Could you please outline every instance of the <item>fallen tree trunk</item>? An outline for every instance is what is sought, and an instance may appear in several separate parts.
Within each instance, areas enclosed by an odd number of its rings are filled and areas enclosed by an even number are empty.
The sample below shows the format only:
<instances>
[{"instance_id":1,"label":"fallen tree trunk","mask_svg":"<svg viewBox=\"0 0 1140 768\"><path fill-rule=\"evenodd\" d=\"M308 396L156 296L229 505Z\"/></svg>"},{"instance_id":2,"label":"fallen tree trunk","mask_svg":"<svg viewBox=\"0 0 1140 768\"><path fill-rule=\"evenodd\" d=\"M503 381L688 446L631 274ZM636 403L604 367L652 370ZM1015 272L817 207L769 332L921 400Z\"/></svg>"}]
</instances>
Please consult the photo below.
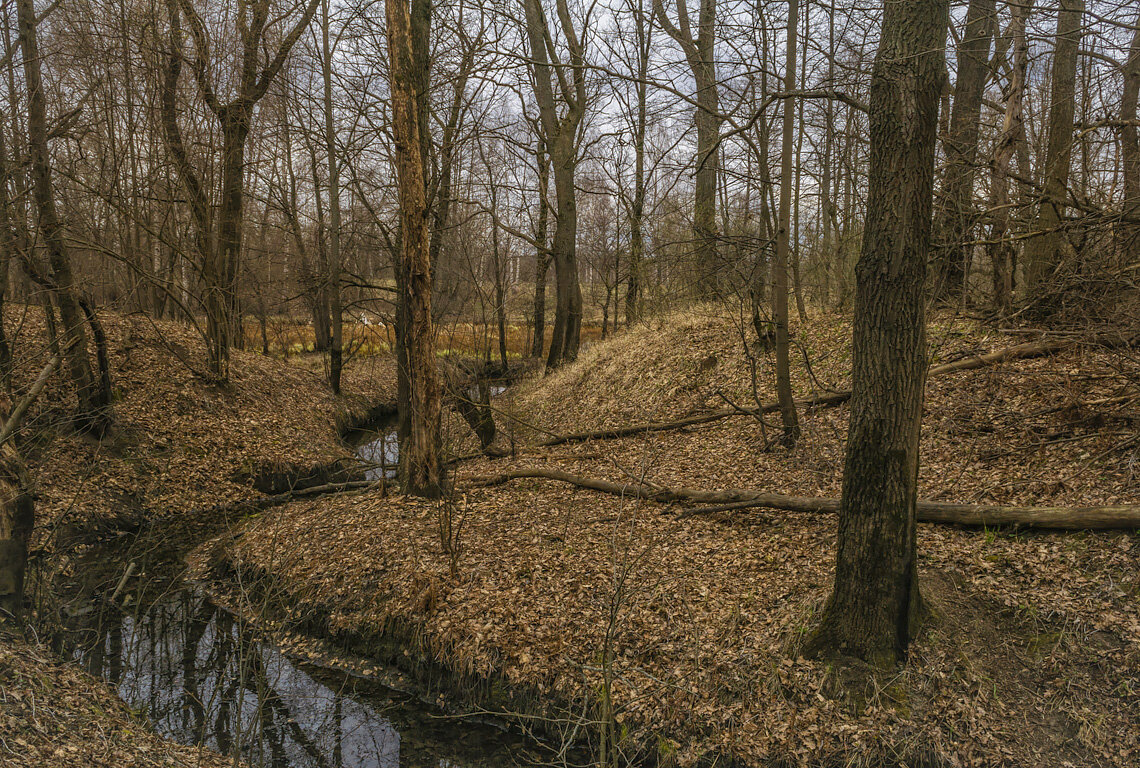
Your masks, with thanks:
<instances>
[{"instance_id":1,"label":"fallen tree trunk","mask_svg":"<svg viewBox=\"0 0 1140 768\"><path fill-rule=\"evenodd\" d=\"M468 486L487 487L504 484L516 479L531 478L553 480L609 494L664 503L679 502L718 506L687 511L687 515L747 508L764 508L798 512L836 514L839 508L839 499L787 495L740 488L715 491L685 488L667 488L648 484L618 483L575 475L558 470L538 468L523 468L491 476L469 478ZM1076 507L1035 507L984 505L919 500L917 504L917 515L920 522L951 524L975 527L995 527L1014 526L1028 528L1061 530L1116 529L1134 530L1140 528L1140 505L1127 505Z\"/></svg>"},{"instance_id":2,"label":"fallen tree trunk","mask_svg":"<svg viewBox=\"0 0 1140 768\"><path fill-rule=\"evenodd\" d=\"M1123 335L1119 333L1104 333L1085 340L1075 337L1058 338L1037 342L1024 343L986 354L969 357L932 367L928 371L928 378L961 371L972 370L1016 359L1029 359L1053 354L1078 343L1114 347L1131 346L1140 341L1140 337ZM539 443L540 446L551 446L594 439L613 439L652 432L667 431L714 422L728 417L748 415L755 417L779 411L779 403L768 403L758 409L738 408L724 409L665 422L647 422L642 424L573 433L552 437ZM845 391L797 400L795 404L810 411L841 405L850 399L851 391Z\"/></svg>"}]
</instances>

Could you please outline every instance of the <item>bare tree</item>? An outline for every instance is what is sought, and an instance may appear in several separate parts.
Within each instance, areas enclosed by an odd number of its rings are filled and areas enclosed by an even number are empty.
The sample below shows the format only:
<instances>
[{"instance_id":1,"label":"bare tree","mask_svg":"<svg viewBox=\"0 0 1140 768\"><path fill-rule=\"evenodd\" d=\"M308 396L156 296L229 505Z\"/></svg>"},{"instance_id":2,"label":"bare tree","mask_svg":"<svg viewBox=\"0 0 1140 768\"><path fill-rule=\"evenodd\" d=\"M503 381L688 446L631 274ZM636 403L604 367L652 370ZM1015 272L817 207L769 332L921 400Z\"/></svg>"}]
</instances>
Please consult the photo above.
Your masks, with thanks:
<instances>
[{"instance_id":1,"label":"bare tree","mask_svg":"<svg viewBox=\"0 0 1140 768\"><path fill-rule=\"evenodd\" d=\"M935 272L932 282L933 293L939 297L960 297L965 293L966 265L973 247L966 244L974 218L973 192L983 92L989 70L989 51L996 23L996 10L994 0L971 0L968 7L964 32L957 49L957 78L948 132L943 142L946 159L946 170L942 186L939 214L935 226L936 247L934 254Z\"/></svg>"},{"instance_id":2,"label":"bare tree","mask_svg":"<svg viewBox=\"0 0 1140 768\"><path fill-rule=\"evenodd\" d=\"M62 350L78 399L76 425L79 430L102 435L109 427L111 390L109 375L96 376L88 354L85 315L93 319L93 313L84 311L68 248L66 234L57 210L49 156L46 102L41 73L41 60L37 43L36 16L32 0L17 0L17 13L24 72L27 86L27 144L30 157L30 169L34 184L32 192L41 232L48 254L46 268L36 264L31 253L25 252L25 264L33 278L51 292L59 311L63 329Z\"/></svg>"},{"instance_id":3,"label":"bare tree","mask_svg":"<svg viewBox=\"0 0 1140 768\"><path fill-rule=\"evenodd\" d=\"M566 0L556 0L556 14L568 54L568 66L561 62L545 12L539 0L524 0L528 46L534 72L534 87L546 149L549 155L554 178L556 206L556 219L551 255L555 268L556 292L556 311L551 343L547 359L547 368L552 369L577 358L582 318L582 300L576 252L577 214L575 175L578 159L578 136L586 110L586 76L584 56L584 30L581 37L575 30ZM553 80L557 81L557 97Z\"/></svg>"},{"instance_id":4,"label":"bare tree","mask_svg":"<svg viewBox=\"0 0 1140 768\"><path fill-rule=\"evenodd\" d=\"M719 262L717 252L718 230L716 222L716 202L719 173L720 130L723 119L720 113L715 51L716 33L716 0L700 0L696 35L693 34L686 0L676 0L677 24L673 25L666 12L662 0L653 0L654 12L663 29L681 47L695 80L697 144L695 158L695 190L693 216L694 261L697 272L696 288L699 296L705 299L715 297Z\"/></svg>"},{"instance_id":5,"label":"bare tree","mask_svg":"<svg viewBox=\"0 0 1140 768\"><path fill-rule=\"evenodd\" d=\"M995 311L1003 316L1011 311L1014 285L1016 245L1009 236L1011 212L1010 191L1010 166L1019 143L1024 141L1023 97L1028 66L1028 47L1026 35L1026 23L1032 8L1032 0L1014 0L1009 3L1011 18L1006 36L1013 51L1010 69L1010 79L1005 91L1003 120L1001 131L995 143L990 203L992 222L988 246L992 268L993 300Z\"/></svg>"},{"instance_id":6,"label":"bare tree","mask_svg":"<svg viewBox=\"0 0 1140 768\"><path fill-rule=\"evenodd\" d=\"M400 475L405 492L435 498L443 492L443 484L440 440L441 398L439 376L436 369L431 301L430 227L425 168L425 108L427 74L426 39L415 33L415 23L421 33L427 31L429 19L426 3L403 0L385 0L386 9L392 125L400 209L400 248L397 269L402 310L404 359L399 361L407 383L407 397L401 404L407 423L407 434L401 438Z\"/></svg>"},{"instance_id":7,"label":"bare tree","mask_svg":"<svg viewBox=\"0 0 1140 768\"><path fill-rule=\"evenodd\" d=\"M916 505L919 438L927 362L925 334L925 281L932 217L934 160L940 95L944 80L944 52L949 0L886 1L880 41L873 72L870 103L871 147L868 201L862 253L857 268L857 296L854 322L851 415L845 455L834 590L808 647L809 653L850 655L878 665L891 665L901 658L915 633L921 604L916 561Z\"/></svg>"},{"instance_id":8,"label":"bare tree","mask_svg":"<svg viewBox=\"0 0 1140 768\"><path fill-rule=\"evenodd\" d=\"M236 289L242 242L246 144L252 125L255 109L284 64L291 49L313 17L320 0L307 0L298 19L276 46L267 64L261 65L263 49L271 45L267 35L271 21L281 21L271 0L253 0L241 4L236 15L237 33L240 43L237 77L233 98L223 101L210 77L210 64L214 54L206 25L190 0L166 0L170 21L170 51L163 84L163 121L167 144L176 170L186 192L195 221L202 277L205 284L204 305L207 323L207 374L217 382L229 381L229 351L241 329ZM218 120L222 138L219 201L215 215L200 173L193 167L178 121L177 92L184 57L181 20L184 15L195 52L191 65L199 97Z\"/></svg>"},{"instance_id":9,"label":"bare tree","mask_svg":"<svg viewBox=\"0 0 1140 768\"><path fill-rule=\"evenodd\" d=\"M773 266L773 320L775 335L776 378L777 392L783 428L783 442L788 447L793 447L799 438L800 428L791 387L789 352L788 265L791 247L793 176L793 146L795 115L795 100L790 95L795 91L796 81L798 22L798 0L788 0L788 10L784 90L786 97L782 99L782 127L780 195L775 255Z\"/></svg>"},{"instance_id":10,"label":"bare tree","mask_svg":"<svg viewBox=\"0 0 1140 768\"><path fill-rule=\"evenodd\" d=\"M1077 64L1085 0L1060 0L1052 71L1048 125L1048 142L1044 166L1044 179L1040 203L1033 227L1035 236L1026 244L1025 280L1028 300L1038 303L1039 309L1048 310L1042 301L1044 285L1061 266L1065 259L1068 242L1063 227L1068 199L1068 183L1072 156Z\"/></svg>"}]
</instances>

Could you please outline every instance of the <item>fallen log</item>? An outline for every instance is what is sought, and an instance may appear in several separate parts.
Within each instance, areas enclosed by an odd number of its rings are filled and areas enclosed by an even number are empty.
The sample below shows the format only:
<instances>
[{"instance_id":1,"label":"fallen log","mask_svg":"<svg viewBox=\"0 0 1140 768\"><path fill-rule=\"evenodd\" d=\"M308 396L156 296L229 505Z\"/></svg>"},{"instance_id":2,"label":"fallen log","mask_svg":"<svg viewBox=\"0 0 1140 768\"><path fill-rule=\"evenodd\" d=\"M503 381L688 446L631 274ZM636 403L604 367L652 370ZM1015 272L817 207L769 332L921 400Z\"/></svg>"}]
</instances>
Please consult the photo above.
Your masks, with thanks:
<instances>
[{"instance_id":1,"label":"fallen log","mask_svg":"<svg viewBox=\"0 0 1140 768\"><path fill-rule=\"evenodd\" d=\"M749 508L763 508L798 512L836 514L839 509L839 499L787 495L740 488L713 491L687 488L667 488L648 484L620 483L574 475L563 471L540 468L522 468L491 476L468 478L468 487L490 487L525 478L547 479L614 495L663 503L682 502L717 506L689 510L683 514L689 515ZM1061 530L1134 530L1140 528L1140 504L1080 507L1036 507L985 505L919 500L917 504L917 519L922 522L979 527L1014 527Z\"/></svg>"},{"instance_id":2,"label":"fallen log","mask_svg":"<svg viewBox=\"0 0 1140 768\"><path fill-rule=\"evenodd\" d=\"M972 370L1016 359L1029 359L1053 354L1078 343L1114 347L1129 346L1137 343L1140 338L1113 333L1104 333L1086 339L1067 337L1024 343L986 354L967 357L929 368L928 378L961 371ZM747 415L755 417L779 411L779 403L768 403L757 409L739 408L724 409L665 422L650 422L634 425L573 433L555 436L539 443L540 446L551 446L594 439L605 440L661 431L667 431L709 423L730 417ZM837 406L847 402L851 396L851 391L834 393L796 400L797 405L808 410L814 410Z\"/></svg>"}]
</instances>

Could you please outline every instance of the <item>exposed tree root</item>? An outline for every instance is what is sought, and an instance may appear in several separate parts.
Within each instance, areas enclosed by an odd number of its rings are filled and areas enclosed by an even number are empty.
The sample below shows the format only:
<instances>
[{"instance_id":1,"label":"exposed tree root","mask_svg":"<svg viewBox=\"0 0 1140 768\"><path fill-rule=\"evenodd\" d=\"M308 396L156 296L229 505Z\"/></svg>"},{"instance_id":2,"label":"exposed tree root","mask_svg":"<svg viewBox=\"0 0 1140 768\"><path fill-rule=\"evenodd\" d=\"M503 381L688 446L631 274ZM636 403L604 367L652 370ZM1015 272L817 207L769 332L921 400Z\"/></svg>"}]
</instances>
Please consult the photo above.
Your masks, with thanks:
<instances>
[{"instance_id":1,"label":"exposed tree root","mask_svg":"<svg viewBox=\"0 0 1140 768\"><path fill-rule=\"evenodd\" d=\"M1116 347L1132 345L1140 341L1140 337L1127 337L1115 332L1084 339L1073 337L1059 338L1021 344L986 354L969 357L932 367L928 371L928 378L961 371L976 369L1016 359L1027 359L1049 355L1079 343ZM779 411L778 403L768 403L758 409L734 408L719 410L666 422L655 422L554 436L541 442L539 446L551 446L589 440L613 439L652 432L667 431L708 423L734 416L750 415L754 417ZM851 392L846 391L797 400L796 405L809 411L841 405L850 399Z\"/></svg>"},{"instance_id":2,"label":"exposed tree root","mask_svg":"<svg viewBox=\"0 0 1140 768\"><path fill-rule=\"evenodd\" d=\"M486 487L504 484L514 479L531 478L548 479L610 494L659 502L686 502L712 506L690 510L684 514L689 515L756 507L808 513L838 513L839 499L785 495L741 488L714 491L686 488L668 488L645 484L623 484L542 468L523 468L491 476L469 478L467 486ZM1106 529L1140 529L1140 505L1076 507L1009 507L919 500L917 504L917 517L920 522L951 524L978 527L1014 526L1028 528L1066 530Z\"/></svg>"}]
</instances>

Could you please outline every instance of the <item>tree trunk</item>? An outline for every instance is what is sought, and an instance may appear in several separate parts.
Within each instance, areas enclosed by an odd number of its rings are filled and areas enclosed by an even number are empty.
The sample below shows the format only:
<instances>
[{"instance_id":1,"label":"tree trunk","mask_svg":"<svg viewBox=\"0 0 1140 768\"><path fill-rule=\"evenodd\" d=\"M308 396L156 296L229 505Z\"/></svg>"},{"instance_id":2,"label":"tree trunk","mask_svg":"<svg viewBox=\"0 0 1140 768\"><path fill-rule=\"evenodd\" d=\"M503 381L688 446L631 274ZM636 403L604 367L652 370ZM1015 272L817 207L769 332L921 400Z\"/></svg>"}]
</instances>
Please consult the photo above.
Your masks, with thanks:
<instances>
[{"instance_id":1,"label":"tree trunk","mask_svg":"<svg viewBox=\"0 0 1140 768\"><path fill-rule=\"evenodd\" d=\"M719 100L716 70L716 0L700 0L696 37L690 28L688 11L681 5L686 0L678 0L678 27L669 20L661 0L653 0L654 12L663 28L682 48L694 78L696 109L694 119L697 135L694 163L695 186L693 220L693 262L695 270L695 289L698 299L711 299L717 297L719 264L718 251L719 234L716 222L716 203L719 173L719 131L723 120L719 113Z\"/></svg>"},{"instance_id":2,"label":"tree trunk","mask_svg":"<svg viewBox=\"0 0 1140 768\"><path fill-rule=\"evenodd\" d=\"M343 362L343 326L341 292L341 261L340 238L341 216L340 201L339 164L337 156L333 115L332 88L332 53L330 43L330 0L323 0L321 26L324 99L325 138L329 177L328 184L329 210L328 283L327 287L330 321L329 374L330 388L334 394L340 394Z\"/></svg>"},{"instance_id":3,"label":"tree trunk","mask_svg":"<svg viewBox=\"0 0 1140 768\"><path fill-rule=\"evenodd\" d=\"M533 304L534 335L530 353L532 357L542 358L545 343L545 315L547 274L550 263L550 255L547 247L549 212L548 194L549 182L549 158L545 150L544 142L541 137L537 141L535 153L538 167L538 206L535 239L538 244L535 253L535 290Z\"/></svg>"},{"instance_id":4,"label":"tree trunk","mask_svg":"<svg viewBox=\"0 0 1140 768\"><path fill-rule=\"evenodd\" d=\"M10 617L20 618L22 612L23 590L28 544L34 525L34 504L23 459L15 448L12 438L0 443L0 623Z\"/></svg>"},{"instance_id":5,"label":"tree trunk","mask_svg":"<svg viewBox=\"0 0 1140 768\"><path fill-rule=\"evenodd\" d=\"M576 359L579 345L582 313L582 298L577 266L576 251L577 211L574 177L577 160L574 136L560 136L551 145L551 160L555 179L556 217L552 254L555 271L556 297L556 312L551 343L546 365L549 371Z\"/></svg>"},{"instance_id":6,"label":"tree trunk","mask_svg":"<svg viewBox=\"0 0 1140 768\"><path fill-rule=\"evenodd\" d=\"M775 337L775 369L777 396L780 406L784 446L792 448L799 438L800 428L791 388L789 350L788 269L791 234L791 206L793 171L793 148L795 101L791 97L782 99L782 127L779 217L773 273L773 317ZM797 58L796 46L798 34L798 0L789 0L788 11L784 91L789 94L795 90Z\"/></svg>"},{"instance_id":7,"label":"tree trunk","mask_svg":"<svg viewBox=\"0 0 1140 768\"><path fill-rule=\"evenodd\" d=\"M948 132L943 143L946 161L935 239L933 291L936 298L960 298L965 290L966 265L973 247L966 245L975 216L973 208L973 192L983 91L989 72L989 52L996 22L995 0L970 0L963 36L957 50L957 76Z\"/></svg>"},{"instance_id":8,"label":"tree trunk","mask_svg":"<svg viewBox=\"0 0 1140 768\"><path fill-rule=\"evenodd\" d=\"M1140 96L1140 17L1138 15L1128 57L1124 70L1124 83L1121 107L1121 125L1120 134L1123 175L1124 198L1122 208L1125 221L1121 226L1124 264L1140 264L1140 140L1137 124L1138 100Z\"/></svg>"},{"instance_id":9,"label":"tree trunk","mask_svg":"<svg viewBox=\"0 0 1140 768\"><path fill-rule=\"evenodd\" d=\"M919 437L926 370L924 287L931 228L934 161L940 95L944 79L944 44L948 21L948 0L917 0L907 3L886 3L880 43L873 70L869 112L871 146L867 211L862 252L856 269L857 291L853 333L853 365L851 411L840 508L835 585L819 627L808 646L810 653L854 656L876 665L893 665L904 653L916 629L920 600L916 574L916 510Z\"/></svg>"},{"instance_id":10,"label":"tree trunk","mask_svg":"<svg viewBox=\"0 0 1140 768\"><path fill-rule=\"evenodd\" d=\"M49 277L47 282L55 299L63 326L62 351L77 394L76 426L79 430L101 435L110 427L110 390L100 386L94 374L88 354L84 315L79 302L64 230L56 209L48 149L48 130L45 101L36 36L36 19L32 0L20 0L17 4L19 31L27 89L27 125L30 168L34 183L33 198L39 217L39 225L48 254ZM32 272L31 254L27 254L29 267Z\"/></svg>"},{"instance_id":11,"label":"tree trunk","mask_svg":"<svg viewBox=\"0 0 1140 768\"><path fill-rule=\"evenodd\" d=\"M988 247L992 271L993 307L999 316L1007 316L1011 310L1014 284L1015 244L1009 237L1011 215L1010 168L1019 139L1024 133L1022 104L1028 65L1028 48L1026 36L1026 23L1032 7L1032 2L1011 2L1010 7L1011 18L1008 34L1009 44L1013 52L1009 85L1005 93L1002 129L995 143L991 186L990 207L992 218Z\"/></svg>"},{"instance_id":12,"label":"tree trunk","mask_svg":"<svg viewBox=\"0 0 1140 768\"><path fill-rule=\"evenodd\" d=\"M542 4L536 0L525 0L526 30L528 45L534 71L534 87L539 109L542 134L554 174L556 205L556 222L551 254L555 269L556 313L546 366L549 371L575 359L579 349L582 312L582 301L576 253L577 218L575 176L578 159L577 138L585 113L587 95L584 66L584 53L578 36L573 28L566 0L556 0L557 17L567 44L569 67L559 63ZM551 70L557 70L560 98L556 101ZM568 68L570 77L563 74Z\"/></svg>"},{"instance_id":13,"label":"tree trunk","mask_svg":"<svg viewBox=\"0 0 1140 768\"><path fill-rule=\"evenodd\" d=\"M627 287L625 301L626 325L630 326L642 318L644 285L643 269L644 253L644 211L646 194L645 143L647 124L648 69L652 43L651 36L652 26L646 23L644 0L640 0L634 12L638 59L637 81L634 85L637 95L637 107L633 130L634 172L634 194L629 211L630 229L630 244Z\"/></svg>"},{"instance_id":14,"label":"tree trunk","mask_svg":"<svg viewBox=\"0 0 1140 768\"><path fill-rule=\"evenodd\" d=\"M441 396L434 349L431 307L431 269L429 251L429 209L427 205L421 116L427 95L419 86L426 78L427 57L416 53L417 42L413 33L412 9L406 0L386 0L393 134L400 209L400 255L397 266L406 322L403 329L408 389L408 412L409 434L400 447L400 476L406 493L437 498L443 491L440 445Z\"/></svg>"},{"instance_id":15,"label":"tree trunk","mask_svg":"<svg viewBox=\"0 0 1140 768\"><path fill-rule=\"evenodd\" d=\"M1026 245L1025 284L1027 301L1035 303L1045 300L1037 309L1047 313L1055 302L1056 295L1046 298L1049 293L1045 288L1052 274L1060 268L1064 257L1066 236L1062 229L1068 192L1067 185L1070 171L1074 124L1075 86L1079 44L1082 32L1083 0L1060 0L1051 84L1047 150L1044 168L1044 183L1036 219L1033 225L1033 237Z\"/></svg>"}]
</instances>

